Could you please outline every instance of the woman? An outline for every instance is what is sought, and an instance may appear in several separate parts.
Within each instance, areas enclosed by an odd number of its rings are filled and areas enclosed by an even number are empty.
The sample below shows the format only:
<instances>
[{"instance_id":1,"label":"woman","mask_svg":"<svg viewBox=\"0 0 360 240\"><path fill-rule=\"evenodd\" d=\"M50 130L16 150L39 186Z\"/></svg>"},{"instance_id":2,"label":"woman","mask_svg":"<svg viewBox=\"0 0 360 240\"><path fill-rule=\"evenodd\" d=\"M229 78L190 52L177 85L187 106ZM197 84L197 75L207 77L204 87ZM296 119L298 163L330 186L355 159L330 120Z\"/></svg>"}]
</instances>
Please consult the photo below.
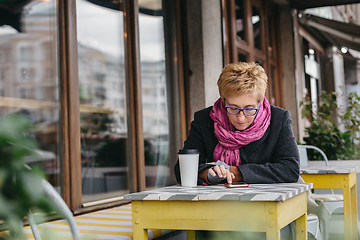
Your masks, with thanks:
<instances>
[{"instance_id":1,"label":"woman","mask_svg":"<svg viewBox=\"0 0 360 240\"><path fill-rule=\"evenodd\" d=\"M200 152L199 163L199 179L198 184L214 184L227 181L229 183L241 181L248 183L264 183L297 182L299 177L299 155L292 129L290 115L286 110L270 105L265 96L267 85L267 77L263 68L259 64L242 62L237 64L229 64L223 70L217 82L220 96L213 106L204 109L195 113L188 136L184 144L184 149L196 149ZM175 166L175 174L178 182L180 182L179 162Z\"/></svg>"}]
</instances>

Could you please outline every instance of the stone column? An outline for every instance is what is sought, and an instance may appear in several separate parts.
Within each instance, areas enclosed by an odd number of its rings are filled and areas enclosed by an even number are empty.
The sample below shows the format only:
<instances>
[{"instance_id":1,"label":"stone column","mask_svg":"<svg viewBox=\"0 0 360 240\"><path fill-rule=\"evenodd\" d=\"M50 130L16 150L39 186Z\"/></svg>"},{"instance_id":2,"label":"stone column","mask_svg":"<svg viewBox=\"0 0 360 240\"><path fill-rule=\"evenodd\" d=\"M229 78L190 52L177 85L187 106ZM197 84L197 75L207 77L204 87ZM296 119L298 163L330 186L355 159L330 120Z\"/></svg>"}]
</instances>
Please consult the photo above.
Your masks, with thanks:
<instances>
[{"instance_id":1,"label":"stone column","mask_svg":"<svg viewBox=\"0 0 360 240\"><path fill-rule=\"evenodd\" d=\"M191 120L193 117L193 113L208 106L211 106L219 96L216 82L223 67L223 53L221 19L221 3L217 0L187 0L186 13L188 35L187 43L188 47L189 75L189 95Z\"/></svg>"}]
</instances>

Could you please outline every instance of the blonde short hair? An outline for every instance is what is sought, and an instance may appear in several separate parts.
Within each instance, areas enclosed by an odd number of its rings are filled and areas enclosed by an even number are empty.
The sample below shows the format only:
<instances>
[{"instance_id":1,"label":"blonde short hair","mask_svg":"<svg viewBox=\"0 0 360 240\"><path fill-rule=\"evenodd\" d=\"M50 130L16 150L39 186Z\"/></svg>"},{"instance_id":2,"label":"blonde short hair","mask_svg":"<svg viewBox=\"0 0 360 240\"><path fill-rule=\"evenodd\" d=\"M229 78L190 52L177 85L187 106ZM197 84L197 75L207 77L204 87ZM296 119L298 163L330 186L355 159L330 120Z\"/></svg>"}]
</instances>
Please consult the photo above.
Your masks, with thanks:
<instances>
[{"instance_id":1,"label":"blonde short hair","mask_svg":"<svg viewBox=\"0 0 360 240\"><path fill-rule=\"evenodd\" d=\"M236 63L228 64L222 71L217 82L218 87L220 96L223 99L228 97L251 93L256 96L261 103L264 99L267 86L267 82L268 78L263 68L259 65L253 62L248 63L246 62Z\"/></svg>"}]
</instances>

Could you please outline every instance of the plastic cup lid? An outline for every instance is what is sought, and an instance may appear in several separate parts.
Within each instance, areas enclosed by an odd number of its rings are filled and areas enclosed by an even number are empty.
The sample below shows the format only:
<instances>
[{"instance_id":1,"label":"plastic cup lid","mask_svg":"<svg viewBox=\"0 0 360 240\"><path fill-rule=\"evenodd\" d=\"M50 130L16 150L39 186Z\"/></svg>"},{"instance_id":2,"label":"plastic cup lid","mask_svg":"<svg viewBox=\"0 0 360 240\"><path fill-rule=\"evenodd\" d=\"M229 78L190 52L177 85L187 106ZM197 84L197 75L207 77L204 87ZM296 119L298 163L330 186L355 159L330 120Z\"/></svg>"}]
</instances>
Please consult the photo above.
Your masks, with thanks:
<instances>
[{"instance_id":1,"label":"plastic cup lid","mask_svg":"<svg viewBox=\"0 0 360 240\"><path fill-rule=\"evenodd\" d=\"M179 154L199 154L199 151L196 149L180 149L178 153Z\"/></svg>"}]
</instances>

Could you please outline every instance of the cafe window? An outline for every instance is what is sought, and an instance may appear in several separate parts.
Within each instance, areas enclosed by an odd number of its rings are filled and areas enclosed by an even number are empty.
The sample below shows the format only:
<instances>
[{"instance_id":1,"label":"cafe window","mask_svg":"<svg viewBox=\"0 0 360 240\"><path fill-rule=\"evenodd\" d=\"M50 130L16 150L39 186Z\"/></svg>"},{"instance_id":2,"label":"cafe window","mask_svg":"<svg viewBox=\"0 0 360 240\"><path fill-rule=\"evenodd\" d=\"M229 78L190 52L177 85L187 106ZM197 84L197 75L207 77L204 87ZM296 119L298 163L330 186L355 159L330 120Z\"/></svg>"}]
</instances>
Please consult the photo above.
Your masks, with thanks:
<instances>
[{"instance_id":1,"label":"cafe window","mask_svg":"<svg viewBox=\"0 0 360 240\"><path fill-rule=\"evenodd\" d=\"M176 97L179 90L177 72L180 70L175 59L177 50L169 43L174 43L177 28L172 26L176 21L176 1L169 3L162 1L138 1L138 6L131 2L120 1L109 4L81 0L77 0L76 5L78 64L79 98L81 158L81 182L82 196L77 196L85 207L95 205L100 202L110 203L120 199L124 195L130 192L165 186L174 183L172 176L172 167L176 158L176 151L180 146L180 131L174 120L179 116L179 101ZM129 25L129 21L134 21L135 25ZM129 62L135 62L130 68ZM132 8L135 12L129 12Z\"/></svg>"},{"instance_id":2,"label":"cafe window","mask_svg":"<svg viewBox=\"0 0 360 240\"><path fill-rule=\"evenodd\" d=\"M31 167L39 167L43 169L47 178L54 187L61 193L62 191L60 167L61 163L60 118L60 103L58 91L59 91L58 65L57 40L58 36L57 25L57 2L53 0L46 1L36 0L24 3L17 1L12 4L12 8L3 8L5 3L0 4L1 11L8 14L0 14L1 27L0 25L0 86L2 86L0 93L0 117L10 114L19 114L29 119L35 125L32 135L38 143L39 157L33 159L27 158L26 163ZM51 52L51 58L45 59L41 58L42 49L35 49L35 46L41 45L44 39L48 39L49 49ZM39 78L39 73L43 71L45 65L51 69L51 74L48 79ZM52 94L45 95L38 92L46 85L52 85ZM16 19L6 18L10 15L16 16ZM17 14L16 10L21 10L23 14Z\"/></svg>"},{"instance_id":3,"label":"cafe window","mask_svg":"<svg viewBox=\"0 0 360 240\"><path fill-rule=\"evenodd\" d=\"M15 113L23 115L36 125L33 135L39 144L41 160L32 162L28 165L42 167L50 183L59 191L70 208L76 213L82 212L84 207L98 208L97 204L119 204L124 194L168 185L176 183L171 169L176 162L176 152L180 148L186 132L185 115L184 85L182 75L181 1L131 1L51 0L47 1L35 0L27 4L18 6L22 11L17 22L0 15L0 116Z\"/></svg>"},{"instance_id":4,"label":"cafe window","mask_svg":"<svg viewBox=\"0 0 360 240\"><path fill-rule=\"evenodd\" d=\"M268 87L266 95L270 103L275 105L282 106L281 86L279 76L277 47L276 18L278 14L275 6L271 1L255 0L222 0L224 23L224 42L225 64L236 62L257 62L264 68L268 76Z\"/></svg>"}]
</instances>

